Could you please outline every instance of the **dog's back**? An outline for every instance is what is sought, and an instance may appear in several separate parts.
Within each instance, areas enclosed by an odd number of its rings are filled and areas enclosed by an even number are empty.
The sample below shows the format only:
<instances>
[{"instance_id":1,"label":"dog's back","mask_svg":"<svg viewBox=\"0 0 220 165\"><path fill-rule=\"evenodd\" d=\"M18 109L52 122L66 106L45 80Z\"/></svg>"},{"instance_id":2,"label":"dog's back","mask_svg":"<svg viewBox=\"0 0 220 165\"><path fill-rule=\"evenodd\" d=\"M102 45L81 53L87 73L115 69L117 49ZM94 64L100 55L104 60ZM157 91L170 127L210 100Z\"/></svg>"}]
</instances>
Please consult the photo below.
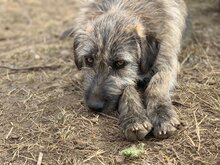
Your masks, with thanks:
<instances>
[{"instance_id":1,"label":"dog's back","mask_svg":"<svg viewBox=\"0 0 220 165\"><path fill-rule=\"evenodd\" d=\"M94 0L87 4L80 14L78 19L81 24L86 24L100 17L107 17L115 14L123 16L127 18L135 18L140 20L143 24L146 32L158 34L159 38L163 32L163 28L164 24L170 20L174 21L178 24L181 29L183 29L185 25L185 18L187 14L185 4L183 0L107 0L109 1L103 0Z\"/></svg>"}]
</instances>

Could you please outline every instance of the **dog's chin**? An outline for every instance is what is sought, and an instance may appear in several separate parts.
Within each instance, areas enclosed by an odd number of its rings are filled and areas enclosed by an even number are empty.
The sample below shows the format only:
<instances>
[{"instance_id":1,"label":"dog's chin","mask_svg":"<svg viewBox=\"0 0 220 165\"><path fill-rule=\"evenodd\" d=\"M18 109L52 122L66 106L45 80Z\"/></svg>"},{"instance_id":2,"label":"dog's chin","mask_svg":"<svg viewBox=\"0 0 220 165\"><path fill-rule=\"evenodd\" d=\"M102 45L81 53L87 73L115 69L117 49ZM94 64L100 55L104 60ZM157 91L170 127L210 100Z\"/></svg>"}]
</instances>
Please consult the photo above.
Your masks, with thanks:
<instances>
[{"instance_id":1,"label":"dog's chin","mask_svg":"<svg viewBox=\"0 0 220 165\"><path fill-rule=\"evenodd\" d=\"M118 104L114 104L116 105L111 105L107 106L103 109L102 113L109 114L112 112L113 112L117 111L118 107Z\"/></svg>"},{"instance_id":2,"label":"dog's chin","mask_svg":"<svg viewBox=\"0 0 220 165\"><path fill-rule=\"evenodd\" d=\"M116 105L112 105L106 106L105 107L102 111L98 111L92 110L87 107L87 108L89 111L90 112L97 114L103 113L104 114L111 114L117 111L118 107L117 103Z\"/></svg>"},{"instance_id":3,"label":"dog's chin","mask_svg":"<svg viewBox=\"0 0 220 165\"><path fill-rule=\"evenodd\" d=\"M110 98L106 101L105 107L103 111L105 113L107 113L114 112L118 110L119 102L119 101L121 97L121 95L117 96L114 96Z\"/></svg>"}]
</instances>

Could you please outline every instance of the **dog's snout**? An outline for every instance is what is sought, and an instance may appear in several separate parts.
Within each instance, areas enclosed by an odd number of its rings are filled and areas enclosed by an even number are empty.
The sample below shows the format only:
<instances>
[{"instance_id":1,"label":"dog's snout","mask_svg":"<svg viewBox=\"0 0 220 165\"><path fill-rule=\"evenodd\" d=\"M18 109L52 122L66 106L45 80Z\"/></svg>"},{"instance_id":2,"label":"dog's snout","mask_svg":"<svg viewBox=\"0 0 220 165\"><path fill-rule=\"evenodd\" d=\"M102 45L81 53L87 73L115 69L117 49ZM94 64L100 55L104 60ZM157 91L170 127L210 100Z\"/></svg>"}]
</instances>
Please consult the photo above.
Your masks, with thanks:
<instances>
[{"instance_id":1,"label":"dog's snout","mask_svg":"<svg viewBox=\"0 0 220 165\"><path fill-rule=\"evenodd\" d=\"M104 107L104 101L100 100L102 99L92 98L94 99L89 99L87 103L88 104L88 108L94 111L98 112L102 112Z\"/></svg>"},{"instance_id":2,"label":"dog's snout","mask_svg":"<svg viewBox=\"0 0 220 165\"><path fill-rule=\"evenodd\" d=\"M101 84L100 86L100 83L98 83L97 79L94 79L92 84L86 94L86 102L87 106L90 110L98 112L102 112L104 110L105 102L103 96L103 92L104 90Z\"/></svg>"}]
</instances>

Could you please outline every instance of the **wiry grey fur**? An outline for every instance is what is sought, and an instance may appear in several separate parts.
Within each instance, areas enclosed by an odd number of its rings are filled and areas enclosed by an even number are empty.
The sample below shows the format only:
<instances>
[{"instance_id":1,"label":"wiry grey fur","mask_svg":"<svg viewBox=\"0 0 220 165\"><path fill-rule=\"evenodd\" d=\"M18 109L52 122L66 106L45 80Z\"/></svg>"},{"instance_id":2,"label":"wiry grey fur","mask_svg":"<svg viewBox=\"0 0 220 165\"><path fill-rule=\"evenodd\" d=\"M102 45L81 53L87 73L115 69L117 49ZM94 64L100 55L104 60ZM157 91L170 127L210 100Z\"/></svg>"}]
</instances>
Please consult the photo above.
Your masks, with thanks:
<instances>
[{"instance_id":1,"label":"wiry grey fur","mask_svg":"<svg viewBox=\"0 0 220 165\"><path fill-rule=\"evenodd\" d=\"M175 86L178 69L178 63L177 56L180 51L182 35L185 27L185 21L187 14L185 4L183 0L92 0L81 11L74 25L74 28L64 34L73 36L74 42L73 46L75 61L78 68L84 71L85 75L85 103L91 108L98 111L109 111L118 109L119 113L119 122L127 139L130 140L143 140L146 135L152 130L156 138L165 138L171 135L175 131L179 121L178 117L172 106L170 96L170 92Z\"/></svg>"}]
</instances>

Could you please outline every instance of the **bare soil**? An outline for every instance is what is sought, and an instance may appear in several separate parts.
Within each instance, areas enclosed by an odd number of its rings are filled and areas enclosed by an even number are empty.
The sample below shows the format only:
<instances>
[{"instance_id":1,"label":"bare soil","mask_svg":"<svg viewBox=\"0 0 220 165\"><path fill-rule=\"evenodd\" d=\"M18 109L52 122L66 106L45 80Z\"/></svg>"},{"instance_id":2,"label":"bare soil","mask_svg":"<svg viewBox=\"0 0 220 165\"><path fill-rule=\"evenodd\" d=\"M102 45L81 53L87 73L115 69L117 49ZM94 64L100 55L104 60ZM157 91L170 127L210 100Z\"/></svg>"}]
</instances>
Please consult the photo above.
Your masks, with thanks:
<instances>
[{"instance_id":1,"label":"bare soil","mask_svg":"<svg viewBox=\"0 0 220 165\"><path fill-rule=\"evenodd\" d=\"M83 92L81 82L76 79L77 70L72 59L71 40L61 41L58 37L66 28L70 26L80 5L79 1L69 0L62 1L58 0L0 0L0 7L0 134L0 164L10 165L37 164L39 153L43 154L42 165L53 165L57 164L64 165L82 164L93 165L121 164L154 165L158 164L171 165L202 164L220 164L220 14L217 0L187 0L193 21L192 42L182 52L179 57L182 68L178 80L179 84L177 87L173 102L184 126L178 131L177 135L165 140L158 140L150 138L143 142L145 146L145 154L137 159L126 159L119 163L119 151L141 142L132 143L125 140L117 124L117 115L94 114L87 111L83 104Z\"/></svg>"}]
</instances>

